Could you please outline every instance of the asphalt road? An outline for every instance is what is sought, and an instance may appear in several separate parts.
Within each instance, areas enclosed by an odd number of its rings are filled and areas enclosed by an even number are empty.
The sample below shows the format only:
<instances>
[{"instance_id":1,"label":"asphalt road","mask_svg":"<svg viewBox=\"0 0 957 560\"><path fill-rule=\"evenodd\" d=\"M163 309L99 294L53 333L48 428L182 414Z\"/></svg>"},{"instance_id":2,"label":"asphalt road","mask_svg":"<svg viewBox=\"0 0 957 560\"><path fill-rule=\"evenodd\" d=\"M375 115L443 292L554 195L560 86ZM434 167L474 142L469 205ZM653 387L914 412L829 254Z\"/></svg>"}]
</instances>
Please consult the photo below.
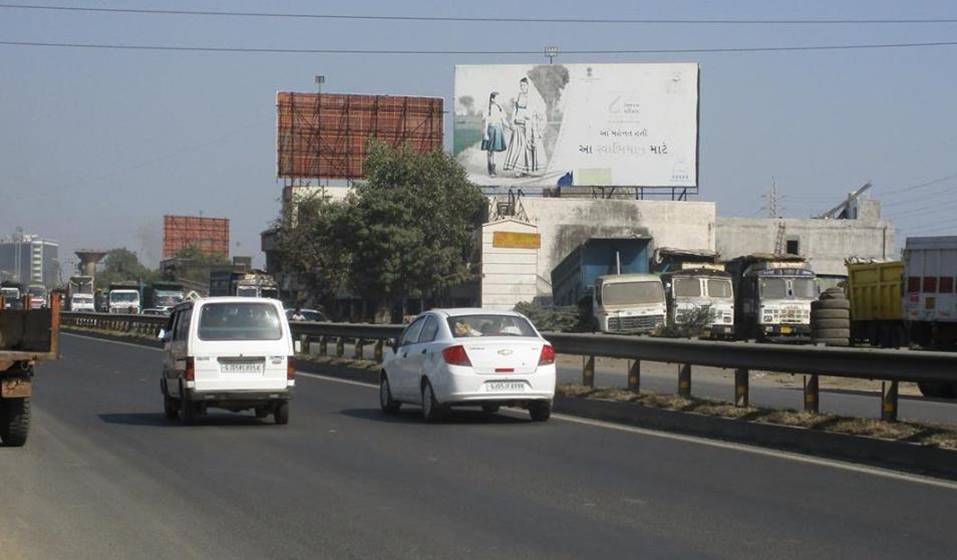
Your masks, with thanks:
<instances>
[{"instance_id":1,"label":"asphalt road","mask_svg":"<svg viewBox=\"0 0 957 560\"><path fill-rule=\"evenodd\" d=\"M38 370L33 431L25 448L0 448L4 484L0 485L0 558L620 558L953 558L957 543L952 516L957 507L957 484L723 443L560 418L545 424L530 423L524 415L464 413L441 425L424 425L413 410L392 419L378 413L375 389L365 386L300 375L290 425L282 427L244 415L216 412L199 425L186 427L164 421L158 387L159 351L64 334L61 340L63 359Z\"/></svg>"}]
</instances>

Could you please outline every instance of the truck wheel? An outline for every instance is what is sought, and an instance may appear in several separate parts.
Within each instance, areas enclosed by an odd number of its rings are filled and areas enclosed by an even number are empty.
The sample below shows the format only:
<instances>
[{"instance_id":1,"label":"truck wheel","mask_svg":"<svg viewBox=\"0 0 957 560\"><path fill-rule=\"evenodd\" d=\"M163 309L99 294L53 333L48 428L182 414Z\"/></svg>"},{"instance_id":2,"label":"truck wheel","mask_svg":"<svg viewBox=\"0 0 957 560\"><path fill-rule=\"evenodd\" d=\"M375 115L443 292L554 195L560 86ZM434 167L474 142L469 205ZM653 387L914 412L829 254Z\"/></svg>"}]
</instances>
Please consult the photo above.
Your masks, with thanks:
<instances>
[{"instance_id":1,"label":"truck wheel","mask_svg":"<svg viewBox=\"0 0 957 560\"><path fill-rule=\"evenodd\" d=\"M850 302L845 299L823 299L816 301L812 301L811 306L813 311L831 309L835 309L850 310Z\"/></svg>"},{"instance_id":2,"label":"truck wheel","mask_svg":"<svg viewBox=\"0 0 957 560\"><path fill-rule=\"evenodd\" d=\"M19 447L24 445L27 439L31 413L30 398L13 398L0 401L1 406L0 413L0 439L5 446Z\"/></svg>"},{"instance_id":3,"label":"truck wheel","mask_svg":"<svg viewBox=\"0 0 957 560\"><path fill-rule=\"evenodd\" d=\"M179 409L178 401L164 394L164 412L166 420L174 420L178 417Z\"/></svg>"},{"instance_id":4,"label":"truck wheel","mask_svg":"<svg viewBox=\"0 0 957 560\"><path fill-rule=\"evenodd\" d=\"M284 425L288 424L289 420L289 403L288 401L282 402L277 405L274 412L274 417L276 425Z\"/></svg>"}]
</instances>

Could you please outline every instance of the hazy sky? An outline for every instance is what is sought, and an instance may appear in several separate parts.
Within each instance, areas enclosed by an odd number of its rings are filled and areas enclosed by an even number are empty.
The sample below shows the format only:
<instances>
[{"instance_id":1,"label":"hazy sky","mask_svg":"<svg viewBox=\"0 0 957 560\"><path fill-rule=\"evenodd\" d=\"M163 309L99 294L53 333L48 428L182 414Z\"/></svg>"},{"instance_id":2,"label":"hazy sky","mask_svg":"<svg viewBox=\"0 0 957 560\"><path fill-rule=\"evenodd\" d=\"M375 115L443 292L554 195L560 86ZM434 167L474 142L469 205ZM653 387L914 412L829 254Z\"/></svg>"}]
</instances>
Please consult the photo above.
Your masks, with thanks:
<instances>
[{"instance_id":1,"label":"hazy sky","mask_svg":"<svg viewBox=\"0 0 957 560\"><path fill-rule=\"evenodd\" d=\"M314 91L314 74L326 75L325 91L443 96L451 109L454 63L537 62L536 56L246 54L94 50L0 45L0 236L8 236L17 227L60 241L64 264L75 248L128 246L154 265L159 257L163 213L230 217L234 254L254 254L260 263L259 234L277 214L281 185L275 178L275 91ZM700 199L716 201L720 216L758 216L772 175L782 193L785 216L804 216L827 209L850 190L870 179L900 235L956 233L957 189L957 46L945 47L803 52L650 55L559 56L558 62L700 62ZM0 8L0 40L193 46L461 50L540 50L545 44L567 49L655 49L957 41L957 23L920 25L664 25L395 22L69 13ZM339 3L227 1L73 2L82 6L274 11L353 14L597 18L880 18L957 17L953 2L847 1L624 2L506 1L464 2L362 1ZM912 191L905 188L952 175L956 176ZM451 146L451 121L446 121L446 146Z\"/></svg>"}]
</instances>

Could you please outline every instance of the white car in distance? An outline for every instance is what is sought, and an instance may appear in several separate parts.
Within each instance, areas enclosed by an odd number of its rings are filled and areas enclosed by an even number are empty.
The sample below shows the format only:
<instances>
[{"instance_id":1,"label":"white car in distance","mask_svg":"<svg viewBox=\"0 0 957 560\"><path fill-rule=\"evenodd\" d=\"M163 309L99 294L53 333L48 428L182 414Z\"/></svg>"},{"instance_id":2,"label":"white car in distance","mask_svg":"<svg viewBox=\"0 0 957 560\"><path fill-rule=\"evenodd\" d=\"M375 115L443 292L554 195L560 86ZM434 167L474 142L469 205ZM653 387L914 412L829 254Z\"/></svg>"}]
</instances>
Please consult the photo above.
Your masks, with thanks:
<instances>
[{"instance_id":1,"label":"white car in distance","mask_svg":"<svg viewBox=\"0 0 957 560\"><path fill-rule=\"evenodd\" d=\"M520 406L526 408L534 421L546 421L550 417L556 382L555 352L552 346L541 336L528 319L519 313L466 308L462 309L435 309L421 314L403 331L392 354L386 355L380 377L380 406L385 413L394 414L405 404L421 405L424 419L430 422L440 420L451 407L479 406L487 413L497 412L500 406Z\"/></svg>"}]
</instances>

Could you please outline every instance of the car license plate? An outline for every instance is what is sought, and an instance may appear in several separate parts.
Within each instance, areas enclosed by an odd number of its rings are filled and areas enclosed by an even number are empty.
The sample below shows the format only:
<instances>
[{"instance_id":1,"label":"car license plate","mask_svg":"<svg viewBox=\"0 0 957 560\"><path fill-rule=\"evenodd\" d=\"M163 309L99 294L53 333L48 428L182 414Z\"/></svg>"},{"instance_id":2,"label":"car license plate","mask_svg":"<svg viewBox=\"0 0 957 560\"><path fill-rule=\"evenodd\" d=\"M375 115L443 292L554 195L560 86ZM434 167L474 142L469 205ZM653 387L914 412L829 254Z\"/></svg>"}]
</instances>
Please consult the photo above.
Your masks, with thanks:
<instances>
[{"instance_id":1,"label":"car license plate","mask_svg":"<svg viewBox=\"0 0 957 560\"><path fill-rule=\"evenodd\" d=\"M485 384L486 390L488 392L524 392L526 387L525 382L490 382Z\"/></svg>"},{"instance_id":2,"label":"car license plate","mask_svg":"<svg viewBox=\"0 0 957 560\"><path fill-rule=\"evenodd\" d=\"M224 373L238 373L242 374L249 373L262 373L263 369L263 364L259 362L240 362L236 363L225 363L221 364L221 371Z\"/></svg>"},{"instance_id":3,"label":"car license plate","mask_svg":"<svg viewBox=\"0 0 957 560\"><path fill-rule=\"evenodd\" d=\"M792 327L788 326L782 326L780 330L781 334L790 334L792 331Z\"/></svg>"}]
</instances>

